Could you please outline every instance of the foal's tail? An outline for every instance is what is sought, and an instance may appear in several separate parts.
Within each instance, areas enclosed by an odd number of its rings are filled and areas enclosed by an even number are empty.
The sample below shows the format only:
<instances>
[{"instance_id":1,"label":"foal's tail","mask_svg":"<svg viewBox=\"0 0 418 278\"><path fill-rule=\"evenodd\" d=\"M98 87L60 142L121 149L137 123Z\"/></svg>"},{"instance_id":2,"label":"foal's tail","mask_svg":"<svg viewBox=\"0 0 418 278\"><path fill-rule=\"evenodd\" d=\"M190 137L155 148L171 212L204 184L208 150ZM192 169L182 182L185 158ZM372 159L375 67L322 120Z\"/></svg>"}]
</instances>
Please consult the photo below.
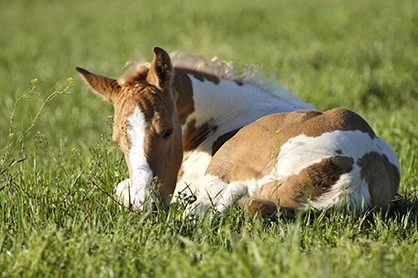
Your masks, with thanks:
<instances>
[{"instance_id":1,"label":"foal's tail","mask_svg":"<svg viewBox=\"0 0 418 278\"><path fill-rule=\"evenodd\" d=\"M258 213L261 217L272 218L276 217L280 214L284 215L285 217L292 218L296 217L297 210L296 208L290 207L278 206L277 203L270 200L255 198L244 197L240 200L239 204L249 215L253 216Z\"/></svg>"}]
</instances>

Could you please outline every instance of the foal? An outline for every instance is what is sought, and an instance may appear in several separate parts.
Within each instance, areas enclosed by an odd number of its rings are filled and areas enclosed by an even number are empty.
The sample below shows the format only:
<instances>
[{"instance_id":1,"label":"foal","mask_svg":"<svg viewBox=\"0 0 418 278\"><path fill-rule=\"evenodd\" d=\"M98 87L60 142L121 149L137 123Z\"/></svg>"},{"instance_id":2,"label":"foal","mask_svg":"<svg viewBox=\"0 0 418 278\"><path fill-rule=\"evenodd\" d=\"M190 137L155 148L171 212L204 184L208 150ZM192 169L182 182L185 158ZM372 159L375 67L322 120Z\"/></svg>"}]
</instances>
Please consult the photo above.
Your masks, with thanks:
<instances>
[{"instance_id":1,"label":"foal","mask_svg":"<svg viewBox=\"0 0 418 278\"><path fill-rule=\"evenodd\" d=\"M155 57L152 63L139 63L117 80L91 73L81 68L75 68L91 88L115 106L113 139L124 152L129 171L130 178L117 186L117 195L126 205L141 209L146 199L150 199L150 208L155 209L154 199L159 197L167 209L171 198L190 191L198 196L197 200L187 211L202 215L215 204L215 209L221 212L243 199L245 209L250 213L260 212L263 216L277 213L278 204L287 210L303 209L309 206L324 210L336 205L350 211L361 211L373 208L386 209L396 194L400 178L399 162L392 148L376 136L368 124L358 115L348 110L336 109L322 113L314 110L312 105L304 103L291 93L269 81L265 81L258 68L250 69L238 76L230 63L218 63L217 58L207 64L202 57L181 53L174 53L171 58L163 49L155 47L154 51ZM158 178L159 188L152 182L154 178Z\"/></svg>"}]
</instances>

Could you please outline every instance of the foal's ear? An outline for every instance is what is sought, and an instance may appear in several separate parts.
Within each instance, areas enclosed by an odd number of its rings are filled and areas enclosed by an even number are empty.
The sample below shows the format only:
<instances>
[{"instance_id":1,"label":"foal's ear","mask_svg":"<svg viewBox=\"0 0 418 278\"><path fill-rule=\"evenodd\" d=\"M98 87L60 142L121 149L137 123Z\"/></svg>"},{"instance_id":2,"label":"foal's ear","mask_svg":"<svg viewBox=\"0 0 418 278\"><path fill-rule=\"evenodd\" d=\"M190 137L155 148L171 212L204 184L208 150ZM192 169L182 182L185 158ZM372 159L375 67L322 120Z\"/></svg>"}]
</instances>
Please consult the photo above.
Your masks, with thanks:
<instances>
[{"instance_id":1,"label":"foal's ear","mask_svg":"<svg viewBox=\"0 0 418 278\"><path fill-rule=\"evenodd\" d=\"M114 99L119 93L121 89L116 79L112 79L104 76L95 74L88 71L82 68L75 67L75 69L90 87L94 92L104 97L104 99L113 104Z\"/></svg>"},{"instance_id":2,"label":"foal's ear","mask_svg":"<svg viewBox=\"0 0 418 278\"><path fill-rule=\"evenodd\" d=\"M154 47L153 51L155 56L150 68L146 81L150 84L153 85L162 90L166 89L170 84L173 74L173 69L170 57L166 51L158 47Z\"/></svg>"}]
</instances>

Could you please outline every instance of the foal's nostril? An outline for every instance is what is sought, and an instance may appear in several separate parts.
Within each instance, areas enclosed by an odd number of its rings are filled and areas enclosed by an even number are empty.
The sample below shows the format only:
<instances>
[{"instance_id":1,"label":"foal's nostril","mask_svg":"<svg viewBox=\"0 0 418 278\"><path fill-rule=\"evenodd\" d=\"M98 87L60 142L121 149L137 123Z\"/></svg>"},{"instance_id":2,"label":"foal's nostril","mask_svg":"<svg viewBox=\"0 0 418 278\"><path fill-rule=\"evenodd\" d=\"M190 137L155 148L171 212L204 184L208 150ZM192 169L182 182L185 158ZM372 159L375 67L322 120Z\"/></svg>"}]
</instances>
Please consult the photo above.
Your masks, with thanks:
<instances>
[{"instance_id":1,"label":"foal's nostril","mask_svg":"<svg viewBox=\"0 0 418 278\"><path fill-rule=\"evenodd\" d=\"M151 211L157 212L155 211L157 211L157 207L155 203L156 202L150 202L150 207Z\"/></svg>"}]
</instances>

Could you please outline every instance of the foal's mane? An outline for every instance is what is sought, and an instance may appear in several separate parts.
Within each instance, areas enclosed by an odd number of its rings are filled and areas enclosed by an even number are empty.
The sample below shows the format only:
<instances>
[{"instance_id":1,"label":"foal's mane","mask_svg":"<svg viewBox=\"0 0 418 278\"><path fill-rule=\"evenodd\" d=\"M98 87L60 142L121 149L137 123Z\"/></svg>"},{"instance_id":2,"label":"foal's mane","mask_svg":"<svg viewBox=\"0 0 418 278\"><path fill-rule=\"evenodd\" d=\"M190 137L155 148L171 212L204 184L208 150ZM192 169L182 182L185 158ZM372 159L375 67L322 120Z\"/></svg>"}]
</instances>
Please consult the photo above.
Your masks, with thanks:
<instances>
[{"instance_id":1,"label":"foal's mane","mask_svg":"<svg viewBox=\"0 0 418 278\"><path fill-rule=\"evenodd\" d=\"M174 69L179 68L200 72L205 74L214 75L222 79L235 81L239 84L247 84L252 85L264 91L269 93L285 102L298 105L303 104L295 95L275 83L276 77L273 73L269 73L271 77L269 80L260 68L254 65L242 65L242 73L236 71L234 62L226 61L219 62L219 60L216 56L208 63L202 55L195 55L179 51L173 51L170 55ZM143 78L143 77L149 70L151 63L147 62L130 61L126 63L125 67L130 67L118 80L119 85L128 84L135 84L136 81Z\"/></svg>"}]
</instances>

